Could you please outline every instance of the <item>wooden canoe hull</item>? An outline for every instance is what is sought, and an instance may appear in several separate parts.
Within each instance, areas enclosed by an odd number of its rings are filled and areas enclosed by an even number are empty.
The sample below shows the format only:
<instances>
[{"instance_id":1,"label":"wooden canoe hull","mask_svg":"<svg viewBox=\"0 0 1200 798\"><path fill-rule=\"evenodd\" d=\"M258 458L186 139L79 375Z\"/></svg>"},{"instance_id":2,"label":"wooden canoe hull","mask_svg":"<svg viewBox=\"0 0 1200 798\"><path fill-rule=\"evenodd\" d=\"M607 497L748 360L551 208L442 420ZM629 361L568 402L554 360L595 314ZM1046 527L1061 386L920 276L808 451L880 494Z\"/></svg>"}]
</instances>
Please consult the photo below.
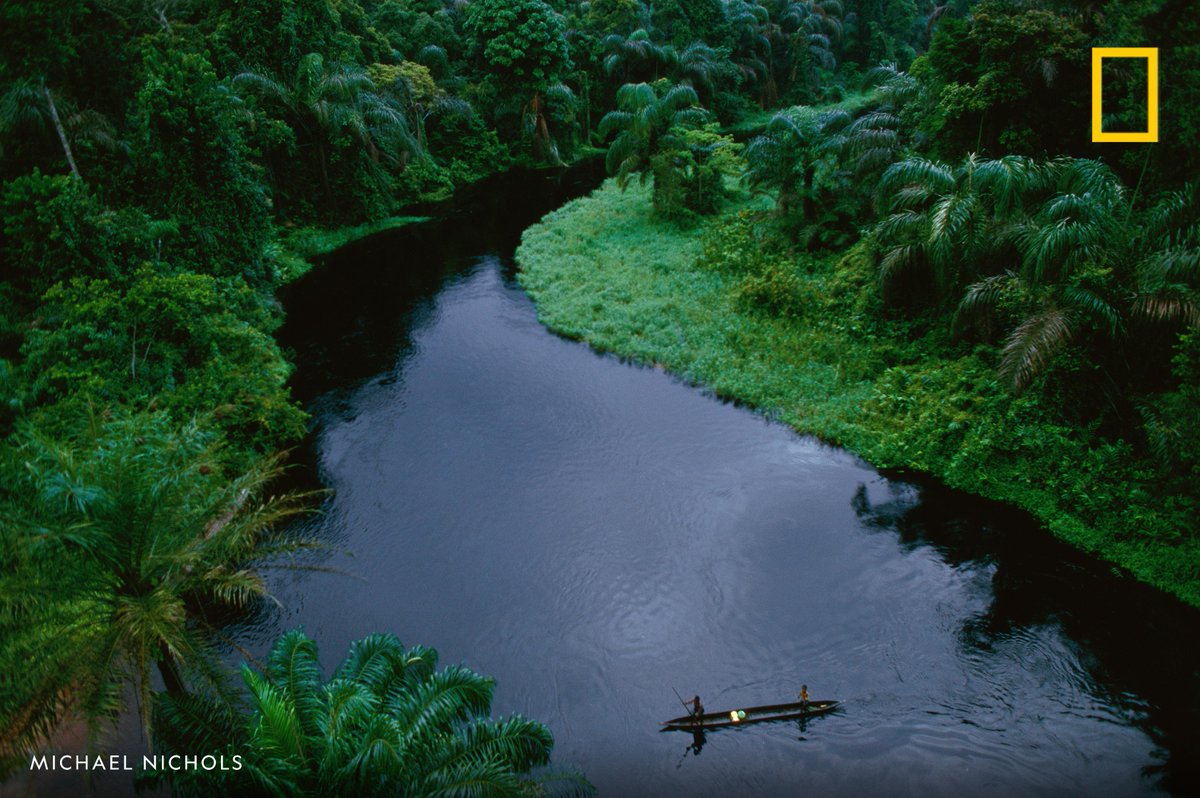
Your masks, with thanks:
<instances>
[{"instance_id":1,"label":"wooden canoe hull","mask_svg":"<svg viewBox=\"0 0 1200 798\"><path fill-rule=\"evenodd\" d=\"M683 716L662 722L662 731L671 730L694 731L698 729L712 729L739 726L760 722L802 719L831 712L840 706L840 702L832 700L815 700L808 702L807 707L799 702L791 703L748 707L723 712L707 713L697 718L693 716ZM745 711L746 715L744 719L732 720L731 712Z\"/></svg>"}]
</instances>

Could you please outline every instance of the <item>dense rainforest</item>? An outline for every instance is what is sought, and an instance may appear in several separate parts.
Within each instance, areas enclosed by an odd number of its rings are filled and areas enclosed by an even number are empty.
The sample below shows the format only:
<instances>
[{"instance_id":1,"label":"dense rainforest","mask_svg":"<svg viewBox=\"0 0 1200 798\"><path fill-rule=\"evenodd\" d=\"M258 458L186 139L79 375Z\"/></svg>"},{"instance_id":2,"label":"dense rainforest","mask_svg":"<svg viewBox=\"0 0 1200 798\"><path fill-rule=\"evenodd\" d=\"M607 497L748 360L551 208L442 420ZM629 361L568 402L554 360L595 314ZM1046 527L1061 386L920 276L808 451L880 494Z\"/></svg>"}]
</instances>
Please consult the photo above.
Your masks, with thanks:
<instances>
[{"instance_id":1,"label":"dense rainforest","mask_svg":"<svg viewBox=\"0 0 1200 798\"><path fill-rule=\"evenodd\" d=\"M305 436L305 415L289 393L290 362L272 335L283 319L275 291L308 270L308 259L354 236L405 223L415 208L512 166L547 168L603 157L613 182L526 237L523 279L555 329L675 370L888 466L915 468L1030 510L1060 535L1199 606L1200 348L1200 15L1187 1L948 0L592 0L18 0L0 8L0 759L11 773L66 725L85 722L95 735L131 709L160 750L240 751L250 765L238 774L178 774L171 786L182 794L485 794L588 790L577 774L544 775L553 741L537 721L488 719L493 681L460 667L436 670L436 652L403 646L388 630L357 643L327 682L311 639L296 631L235 678L222 664L235 645L222 628L270 601L263 567L309 567L301 556L323 544L291 531L319 497L279 489L287 449ZM1155 46L1159 51L1158 143L1094 144L1089 133L1092 46ZM1148 69L1135 59L1108 59L1102 75L1105 130L1145 129ZM612 318L595 297L609 286L631 297ZM710 344L684 352L680 324Z\"/></svg>"}]
</instances>

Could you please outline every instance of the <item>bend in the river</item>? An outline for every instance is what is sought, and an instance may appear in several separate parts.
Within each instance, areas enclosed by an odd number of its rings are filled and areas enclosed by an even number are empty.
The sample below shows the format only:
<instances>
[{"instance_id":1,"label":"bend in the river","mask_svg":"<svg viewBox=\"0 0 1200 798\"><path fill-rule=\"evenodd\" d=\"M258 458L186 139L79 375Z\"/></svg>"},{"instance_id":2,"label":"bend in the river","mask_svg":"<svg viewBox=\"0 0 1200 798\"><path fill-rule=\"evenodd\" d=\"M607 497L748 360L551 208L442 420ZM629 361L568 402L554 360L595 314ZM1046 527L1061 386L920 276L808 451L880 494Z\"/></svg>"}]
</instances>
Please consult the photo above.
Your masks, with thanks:
<instances>
[{"instance_id":1,"label":"bend in the river","mask_svg":"<svg viewBox=\"0 0 1200 798\"><path fill-rule=\"evenodd\" d=\"M331 497L316 524L323 537L355 558L329 562L362 578L313 573L284 575L275 587L288 610L257 634L262 647L278 629L303 624L332 664L352 639L388 630L498 679L497 712L518 712L548 722L556 737L556 762L580 767L605 795L1106 795L1196 792L1200 679L1186 650L1197 614L1141 585L1129 583L1047 536L1023 514L934 485L884 477L849 453L832 449L649 368L630 365L549 334L512 278L510 258L522 229L569 196L595 183L595 175L514 174L485 186L438 221L375 237L338 253L287 292L284 342L298 353L297 389L313 413L313 461ZM829 717L711 733L698 750L689 734L658 733L658 721L681 713L672 688L718 709L791 700L802 682L816 698L841 698L845 710Z\"/></svg>"}]
</instances>

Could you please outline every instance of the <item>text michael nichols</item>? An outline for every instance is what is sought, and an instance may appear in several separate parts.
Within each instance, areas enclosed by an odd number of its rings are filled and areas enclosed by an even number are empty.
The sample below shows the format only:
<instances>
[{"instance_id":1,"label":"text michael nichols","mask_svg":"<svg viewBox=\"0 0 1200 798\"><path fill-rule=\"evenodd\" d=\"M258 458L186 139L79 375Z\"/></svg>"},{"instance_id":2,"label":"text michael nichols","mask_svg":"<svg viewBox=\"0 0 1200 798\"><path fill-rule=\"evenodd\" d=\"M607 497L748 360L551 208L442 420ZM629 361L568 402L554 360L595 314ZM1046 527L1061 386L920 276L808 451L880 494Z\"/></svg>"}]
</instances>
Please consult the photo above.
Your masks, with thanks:
<instances>
[{"instance_id":1,"label":"text michael nichols","mask_svg":"<svg viewBox=\"0 0 1200 798\"><path fill-rule=\"evenodd\" d=\"M30 770L91 771L132 771L136 769L128 756L119 754L103 755L63 754L59 755L36 755L31 758ZM173 754L169 755L142 755L140 769L144 771L192 771L196 770L215 771L237 771L243 768L242 756Z\"/></svg>"}]
</instances>

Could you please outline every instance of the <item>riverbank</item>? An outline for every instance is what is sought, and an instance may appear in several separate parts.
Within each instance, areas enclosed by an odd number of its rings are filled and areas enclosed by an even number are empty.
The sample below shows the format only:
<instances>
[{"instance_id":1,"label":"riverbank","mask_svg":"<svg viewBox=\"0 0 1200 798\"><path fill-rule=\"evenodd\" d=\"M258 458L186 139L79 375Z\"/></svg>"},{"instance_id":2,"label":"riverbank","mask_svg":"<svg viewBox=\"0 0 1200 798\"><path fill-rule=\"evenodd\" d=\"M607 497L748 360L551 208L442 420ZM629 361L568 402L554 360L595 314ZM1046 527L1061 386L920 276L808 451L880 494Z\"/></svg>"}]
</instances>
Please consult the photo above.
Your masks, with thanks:
<instances>
[{"instance_id":1,"label":"riverbank","mask_svg":"<svg viewBox=\"0 0 1200 798\"><path fill-rule=\"evenodd\" d=\"M284 245L293 253L303 259L307 259L326 255L356 240L385 231L396 229L415 223L427 221L430 216L398 215L354 225L334 228L308 227L296 228L281 234Z\"/></svg>"},{"instance_id":2,"label":"riverbank","mask_svg":"<svg viewBox=\"0 0 1200 798\"><path fill-rule=\"evenodd\" d=\"M648 187L632 187L622 194L611 181L590 196L568 204L526 231L517 254L521 283L537 305L540 320L557 333L671 372L725 397L748 404L804 433L852 450L877 467L909 469L932 474L953 487L1020 506L1042 521L1053 534L1196 606L1200 606L1200 547L1188 532L1183 506L1155 494L1153 469L1137 460L1128 444L1105 440L1050 416L1031 396L1013 397L996 382L994 350L952 342L943 327L878 314L873 260L858 246L839 257L772 256L756 237L754 215L764 203L741 194L721 215L684 230L653 219Z\"/></svg>"}]
</instances>

